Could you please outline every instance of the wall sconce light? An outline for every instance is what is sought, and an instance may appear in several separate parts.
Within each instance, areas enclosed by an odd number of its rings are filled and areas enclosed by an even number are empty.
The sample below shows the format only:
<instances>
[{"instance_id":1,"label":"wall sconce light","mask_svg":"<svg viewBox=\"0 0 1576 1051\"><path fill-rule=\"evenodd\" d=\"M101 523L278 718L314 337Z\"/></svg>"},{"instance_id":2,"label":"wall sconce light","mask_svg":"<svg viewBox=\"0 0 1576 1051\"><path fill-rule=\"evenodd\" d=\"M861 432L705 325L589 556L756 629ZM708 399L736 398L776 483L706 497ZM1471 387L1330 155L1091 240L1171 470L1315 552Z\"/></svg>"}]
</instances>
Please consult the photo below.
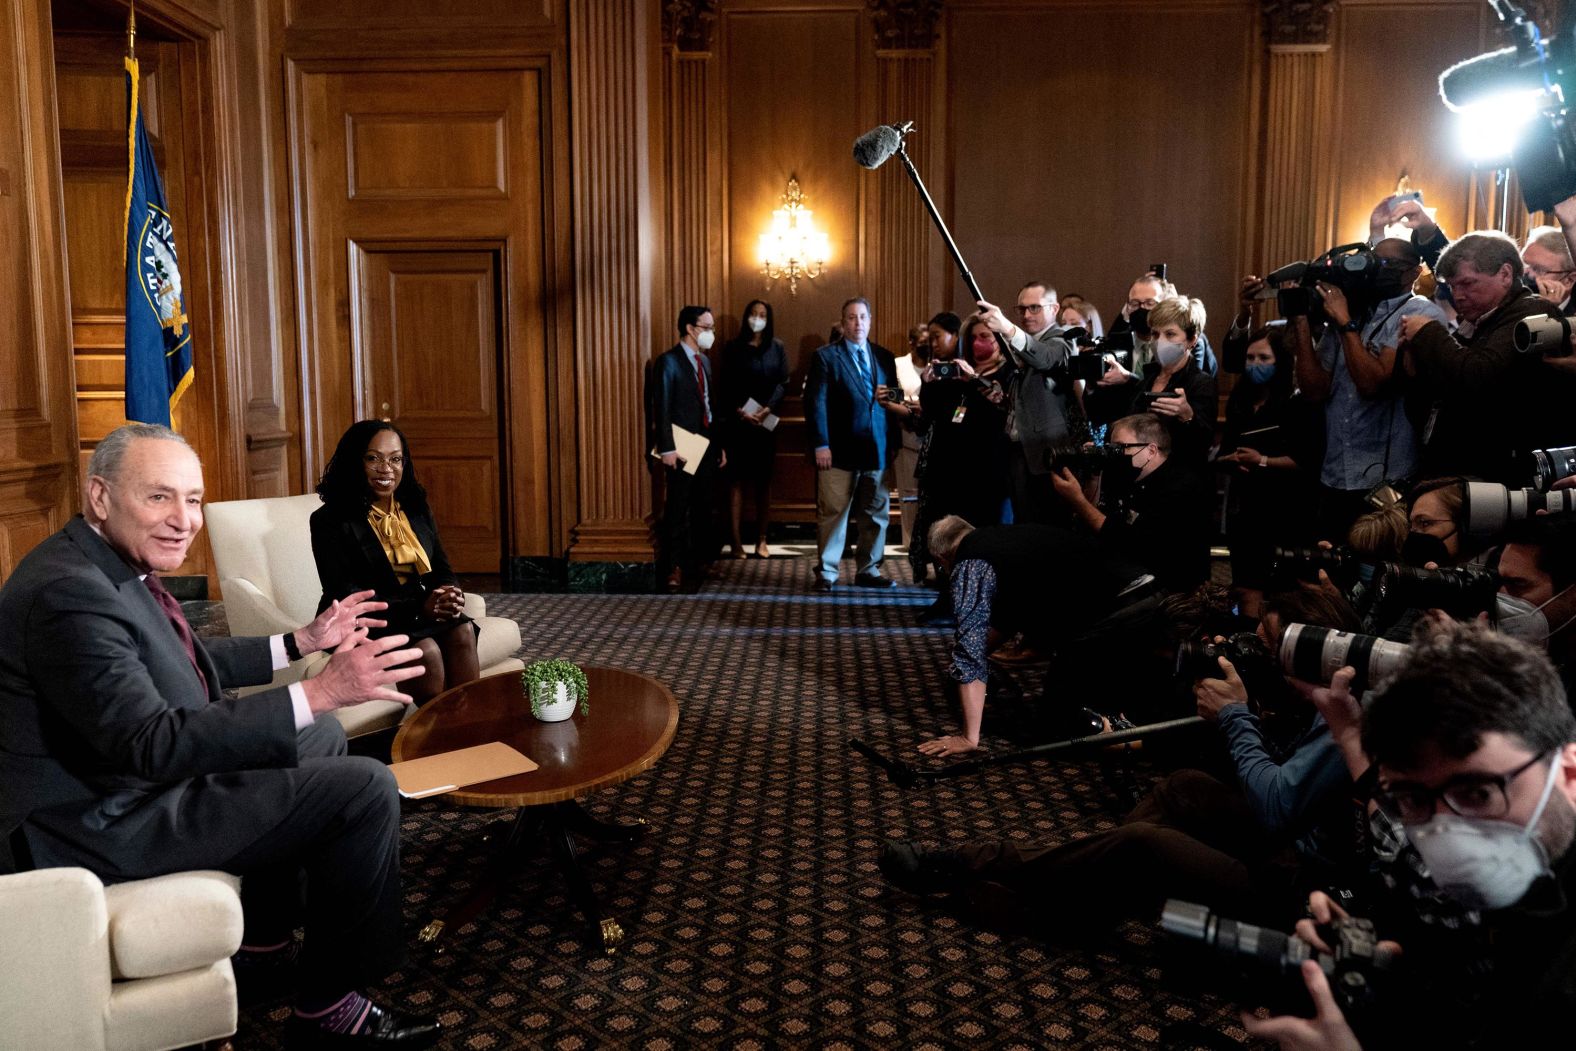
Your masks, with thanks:
<instances>
[{"instance_id":1,"label":"wall sconce light","mask_svg":"<svg viewBox=\"0 0 1576 1051\"><path fill-rule=\"evenodd\" d=\"M771 282L784 277L788 278L790 295L796 295L799 277L814 279L825 271L829 245L827 233L814 229L811 210L804 206L804 198L796 178L791 175L782 198L782 207L773 210L770 228L760 236L758 253L763 275Z\"/></svg>"}]
</instances>

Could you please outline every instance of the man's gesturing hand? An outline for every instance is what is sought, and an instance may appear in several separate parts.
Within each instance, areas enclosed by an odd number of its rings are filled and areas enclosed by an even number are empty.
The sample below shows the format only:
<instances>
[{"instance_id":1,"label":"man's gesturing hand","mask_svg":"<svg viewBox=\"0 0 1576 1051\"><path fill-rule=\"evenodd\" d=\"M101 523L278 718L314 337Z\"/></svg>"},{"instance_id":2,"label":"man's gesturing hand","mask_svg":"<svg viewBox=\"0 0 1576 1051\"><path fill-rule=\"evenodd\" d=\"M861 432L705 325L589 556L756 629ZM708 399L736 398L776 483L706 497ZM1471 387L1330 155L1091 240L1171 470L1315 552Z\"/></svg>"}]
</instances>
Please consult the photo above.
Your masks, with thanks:
<instances>
[{"instance_id":1,"label":"man's gesturing hand","mask_svg":"<svg viewBox=\"0 0 1576 1051\"><path fill-rule=\"evenodd\" d=\"M385 627L385 620L371 618L368 614L388 608L386 602L375 600L375 590L366 590L351 594L333 602L310 624L295 631L294 635L299 652L304 655L336 647L346 640L359 627Z\"/></svg>"},{"instance_id":2,"label":"man's gesturing hand","mask_svg":"<svg viewBox=\"0 0 1576 1051\"><path fill-rule=\"evenodd\" d=\"M395 684L424 674L421 649L403 648L410 639L405 635L393 635L375 640L367 639L365 629L357 629L338 649L318 676L303 681L302 686L310 709L316 715L369 700L387 700L410 704L412 698L395 690Z\"/></svg>"}]
</instances>

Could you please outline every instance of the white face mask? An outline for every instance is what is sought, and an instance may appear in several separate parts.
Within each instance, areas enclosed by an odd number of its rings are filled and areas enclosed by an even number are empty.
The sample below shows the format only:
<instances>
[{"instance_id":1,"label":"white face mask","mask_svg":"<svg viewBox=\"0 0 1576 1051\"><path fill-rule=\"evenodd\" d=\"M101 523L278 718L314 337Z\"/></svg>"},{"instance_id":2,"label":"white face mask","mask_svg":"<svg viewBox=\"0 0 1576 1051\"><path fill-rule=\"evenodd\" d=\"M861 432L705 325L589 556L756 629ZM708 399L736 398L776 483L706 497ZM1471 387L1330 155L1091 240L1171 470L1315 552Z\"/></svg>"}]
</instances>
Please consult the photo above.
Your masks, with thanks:
<instances>
[{"instance_id":1,"label":"white face mask","mask_svg":"<svg viewBox=\"0 0 1576 1051\"><path fill-rule=\"evenodd\" d=\"M1490 910L1505 908L1520 900L1538 877L1549 874L1547 854L1536 835L1537 824L1548 803L1562 764L1559 753L1555 753L1538 806L1525 826L1497 819L1466 818L1452 813L1438 813L1423 824L1406 827L1405 834L1418 851L1429 870L1429 877L1442 892L1469 908Z\"/></svg>"},{"instance_id":2,"label":"white face mask","mask_svg":"<svg viewBox=\"0 0 1576 1051\"><path fill-rule=\"evenodd\" d=\"M1497 595L1497 626L1501 633L1545 650L1550 636L1569 627L1570 621L1551 631L1543 609L1571 589L1567 586L1540 605L1534 606L1528 601L1502 593Z\"/></svg>"},{"instance_id":3,"label":"white face mask","mask_svg":"<svg viewBox=\"0 0 1576 1051\"><path fill-rule=\"evenodd\" d=\"M750 317L747 322L750 331L754 333L759 333L763 331L766 326L766 319L762 317Z\"/></svg>"},{"instance_id":4,"label":"white face mask","mask_svg":"<svg viewBox=\"0 0 1576 1051\"><path fill-rule=\"evenodd\" d=\"M696 338L696 343L701 351L709 350L714 344L715 338L715 333L710 330L701 330Z\"/></svg>"},{"instance_id":5,"label":"white face mask","mask_svg":"<svg viewBox=\"0 0 1576 1051\"><path fill-rule=\"evenodd\" d=\"M1156 342L1156 357L1162 368L1171 368L1178 364L1187 355L1187 349L1184 344L1168 342Z\"/></svg>"}]
</instances>

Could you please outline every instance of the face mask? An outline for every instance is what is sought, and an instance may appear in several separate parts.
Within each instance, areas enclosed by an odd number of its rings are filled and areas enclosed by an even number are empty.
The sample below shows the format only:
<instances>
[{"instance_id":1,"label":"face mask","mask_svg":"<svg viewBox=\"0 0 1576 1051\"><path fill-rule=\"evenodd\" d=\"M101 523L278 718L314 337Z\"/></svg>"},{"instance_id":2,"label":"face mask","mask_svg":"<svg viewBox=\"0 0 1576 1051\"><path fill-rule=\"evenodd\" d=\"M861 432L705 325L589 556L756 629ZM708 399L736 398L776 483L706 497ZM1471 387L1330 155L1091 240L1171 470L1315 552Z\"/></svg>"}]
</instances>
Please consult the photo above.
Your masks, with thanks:
<instances>
[{"instance_id":1,"label":"face mask","mask_svg":"<svg viewBox=\"0 0 1576 1051\"><path fill-rule=\"evenodd\" d=\"M1407 280L1408 274L1385 271L1375 279L1373 287L1377 298L1382 300L1396 297L1411 290L1412 284Z\"/></svg>"},{"instance_id":2,"label":"face mask","mask_svg":"<svg viewBox=\"0 0 1576 1051\"><path fill-rule=\"evenodd\" d=\"M696 338L696 343L699 349L703 351L708 350L714 345L715 337L715 332L708 330L702 330Z\"/></svg>"},{"instance_id":3,"label":"face mask","mask_svg":"<svg viewBox=\"0 0 1576 1051\"><path fill-rule=\"evenodd\" d=\"M1442 566L1449 564L1451 560L1446 548L1445 539L1421 532L1414 531L1408 534L1401 547L1401 559L1403 563L1416 567L1423 567L1430 561Z\"/></svg>"},{"instance_id":4,"label":"face mask","mask_svg":"<svg viewBox=\"0 0 1576 1051\"><path fill-rule=\"evenodd\" d=\"M761 317L750 317L747 322L749 328L752 333L759 333L763 331L766 326L766 319Z\"/></svg>"},{"instance_id":5,"label":"face mask","mask_svg":"<svg viewBox=\"0 0 1576 1051\"><path fill-rule=\"evenodd\" d=\"M1245 365L1245 375L1251 383L1262 385L1269 382L1274 376L1276 372L1276 363L1258 363Z\"/></svg>"},{"instance_id":6,"label":"face mask","mask_svg":"<svg viewBox=\"0 0 1576 1051\"><path fill-rule=\"evenodd\" d=\"M1536 809L1525 826L1497 819L1466 818L1452 813L1439 813L1423 824L1406 828L1406 836L1420 853L1436 886L1445 894L1472 909L1503 909L1520 900L1538 877L1549 874L1547 854L1536 836L1537 825L1551 796L1562 763L1556 753Z\"/></svg>"},{"instance_id":7,"label":"face mask","mask_svg":"<svg viewBox=\"0 0 1576 1051\"><path fill-rule=\"evenodd\" d=\"M1156 353L1157 359L1161 366L1168 369L1173 367L1180 363L1187 354L1187 347L1181 343L1159 342L1156 345Z\"/></svg>"},{"instance_id":8,"label":"face mask","mask_svg":"<svg viewBox=\"0 0 1576 1051\"><path fill-rule=\"evenodd\" d=\"M1497 607L1496 616L1498 629L1501 633L1542 649L1547 649L1548 638L1555 632L1562 630L1569 625L1570 621L1551 631L1543 610L1571 588L1565 588L1537 607L1525 600L1501 593L1496 596Z\"/></svg>"}]
</instances>

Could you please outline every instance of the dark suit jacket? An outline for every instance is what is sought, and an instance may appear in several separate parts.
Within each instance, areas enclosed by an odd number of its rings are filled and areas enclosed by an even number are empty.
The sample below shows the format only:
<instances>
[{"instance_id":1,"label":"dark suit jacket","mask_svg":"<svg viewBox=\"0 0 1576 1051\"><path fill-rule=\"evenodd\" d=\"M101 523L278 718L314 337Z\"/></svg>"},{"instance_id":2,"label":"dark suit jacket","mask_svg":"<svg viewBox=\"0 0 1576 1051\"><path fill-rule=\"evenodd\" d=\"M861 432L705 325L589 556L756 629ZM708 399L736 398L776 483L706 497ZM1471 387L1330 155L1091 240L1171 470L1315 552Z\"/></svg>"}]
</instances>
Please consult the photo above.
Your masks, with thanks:
<instances>
[{"instance_id":1,"label":"dark suit jacket","mask_svg":"<svg viewBox=\"0 0 1576 1051\"><path fill-rule=\"evenodd\" d=\"M708 431L695 373L682 346L676 345L656 359L652 381L652 405L656 450L659 454L675 450L672 427L676 424L694 433L705 435ZM714 389L713 376L710 360L705 353L698 353L698 358L706 375L707 399L711 406L713 422L717 419L718 398Z\"/></svg>"},{"instance_id":2,"label":"dark suit jacket","mask_svg":"<svg viewBox=\"0 0 1576 1051\"><path fill-rule=\"evenodd\" d=\"M273 824L290 801L283 779L255 785L246 772L297 765L297 738L292 705L285 687L238 699L224 699L218 689L266 683L273 674L267 638L199 639L196 652L208 684L202 688L176 632L135 571L78 516L26 556L0 591L0 764L0 856L7 836L20 825L36 865L83 865L109 881L120 877L124 857L169 858L174 868L189 867L196 850L214 867Z\"/></svg>"},{"instance_id":3,"label":"dark suit jacket","mask_svg":"<svg viewBox=\"0 0 1576 1051\"><path fill-rule=\"evenodd\" d=\"M410 633L415 628L428 592L439 585L458 584L439 539L435 522L428 509L405 508L406 515L432 566L431 572L402 586L368 520L365 509L326 504L311 515L310 526L313 553L323 590L318 609L320 613L333 601L362 590L375 590L377 600L389 603L387 611L377 616L388 621L388 626L368 633L374 637L397 633ZM447 628L455 622L432 622L424 626ZM430 633L416 632L421 638Z\"/></svg>"},{"instance_id":4,"label":"dark suit jacket","mask_svg":"<svg viewBox=\"0 0 1576 1051\"><path fill-rule=\"evenodd\" d=\"M830 447L834 468L859 471L882 470L889 465L899 446L894 419L875 399L875 386L898 387L894 357L888 350L872 342L867 343L872 376L865 380L845 340L816 349L811 359L804 393L805 409L812 448Z\"/></svg>"}]
</instances>

